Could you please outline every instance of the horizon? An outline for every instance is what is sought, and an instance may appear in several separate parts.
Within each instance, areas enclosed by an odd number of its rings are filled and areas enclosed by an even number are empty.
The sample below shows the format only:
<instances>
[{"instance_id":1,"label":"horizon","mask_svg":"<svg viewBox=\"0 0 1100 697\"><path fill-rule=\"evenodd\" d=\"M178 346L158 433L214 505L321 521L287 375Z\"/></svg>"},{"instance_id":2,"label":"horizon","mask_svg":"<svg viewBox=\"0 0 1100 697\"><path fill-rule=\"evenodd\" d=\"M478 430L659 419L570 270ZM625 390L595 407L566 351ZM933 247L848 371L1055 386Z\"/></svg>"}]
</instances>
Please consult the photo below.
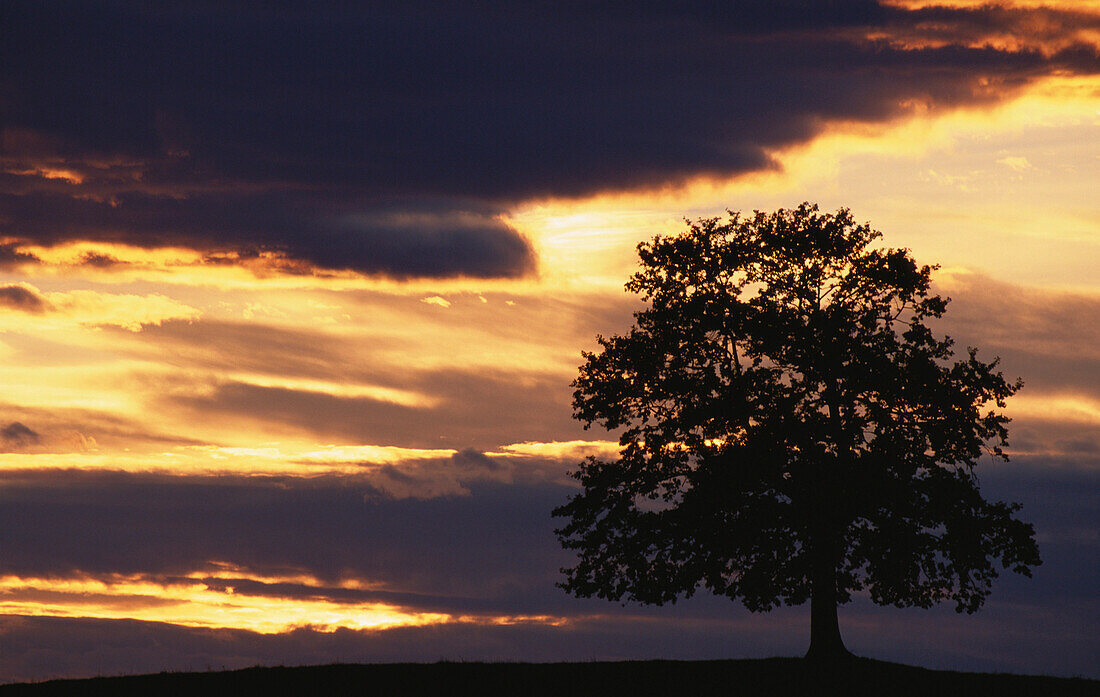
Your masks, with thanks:
<instances>
[{"instance_id":1,"label":"horizon","mask_svg":"<svg viewBox=\"0 0 1100 697\"><path fill-rule=\"evenodd\" d=\"M615 453L617 435L572 419L572 380L597 338L627 331L641 302L622 288L638 265L636 246L693 220L818 203L826 213L845 208L935 271L934 291L953 299L933 328L1025 384L1008 402L1010 463L983 458L976 470L986 499L1022 502L1021 519L1034 524L1043 562L1031 580L1004 573L979 613L876 607L864 596L840 608L840 632L855 655L933 668L1098 677L1100 430L1100 2L866 0L744 3L736 7L489 4L474 10L423 1L352 9L336 3L266 6L237 2L159 9L124 0L15 2L0 7L5 73L0 82L0 682L278 664L459 660L559 661L802 656L809 641L809 604L758 614L706 593L661 608L573 598L555 586L573 558L555 539L550 511L578 490L568 475L587 455Z\"/></svg>"}]
</instances>

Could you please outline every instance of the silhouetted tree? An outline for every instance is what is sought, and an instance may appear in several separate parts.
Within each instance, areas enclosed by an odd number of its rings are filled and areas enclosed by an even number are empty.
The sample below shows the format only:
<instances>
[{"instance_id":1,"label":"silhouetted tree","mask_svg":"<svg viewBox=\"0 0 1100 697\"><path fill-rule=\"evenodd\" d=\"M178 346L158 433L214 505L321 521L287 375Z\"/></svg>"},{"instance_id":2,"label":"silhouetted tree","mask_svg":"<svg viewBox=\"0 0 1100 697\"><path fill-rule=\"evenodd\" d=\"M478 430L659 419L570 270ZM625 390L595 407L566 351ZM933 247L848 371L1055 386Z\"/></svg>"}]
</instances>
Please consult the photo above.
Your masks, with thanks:
<instances>
[{"instance_id":1,"label":"silhouetted tree","mask_svg":"<svg viewBox=\"0 0 1100 697\"><path fill-rule=\"evenodd\" d=\"M1027 575L1040 560L1032 526L1012 517L1021 506L982 499L974 469L983 451L1004 460L1008 419L997 411L1022 383L1009 383L970 348L965 359L953 362L952 340L934 336L926 321L943 316L948 300L929 293L931 266L917 266L907 250L869 248L881 233L854 223L848 210L822 215L816 205L802 204L798 209L698 221L680 234L639 245L641 268L626 286L648 303L627 335L597 338L602 350L587 354L574 385L574 418L621 432L618 460L588 458L573 475L584 488L553 513L568 521L556 531L563 546L580 556L560 586L574 595L661 604L704 588L740 601L753 612L811 601L810 658L847 656L838 627L837 606L863 590L877 604L926 607L947 599L969 614L981 607L999 567Z\"/></svg>"}]
</instances>

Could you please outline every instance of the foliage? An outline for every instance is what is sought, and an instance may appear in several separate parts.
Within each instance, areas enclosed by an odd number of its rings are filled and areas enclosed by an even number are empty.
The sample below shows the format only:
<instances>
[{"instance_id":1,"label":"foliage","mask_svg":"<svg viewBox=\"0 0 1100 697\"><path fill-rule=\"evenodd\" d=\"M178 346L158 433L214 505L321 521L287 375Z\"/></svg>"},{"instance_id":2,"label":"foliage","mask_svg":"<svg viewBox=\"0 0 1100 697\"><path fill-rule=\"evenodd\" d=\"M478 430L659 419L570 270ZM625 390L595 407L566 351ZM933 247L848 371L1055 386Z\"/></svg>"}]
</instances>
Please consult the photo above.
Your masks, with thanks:
<instances>
[{"instance_id":1,"label":"foliage","mask_svg":"<svg viewBox=\"0 0 1100 697\"><path fill-rule=\"evenodd\" d=\"M962 360L954 360L952 339L936 337L928 323L944 314L949 300L930 293L931 266L917 266L907 250L872 248L881 233L854 222L848 210L822 215L816 205L802 204L797 209L697 221L681 234L638 245L641 267L625 287L648 303L627 335L598 338L600 350L587 354L574 385L574 418L621 432L618 460L587 459L573 475L584 489L553 513L567 520L557 532L562 545L580 556L560 586L576 595L659 604L705 589L737 599L754 612L807 601L818 578L835 585L832 606L864 590L875 603L925 607L950 599L961 612L980 608L1000 567L1026 575L1040 561L1032 527L1013 517L1020 505L983 500L974 469L983 453L1006 461L1007 419L999 410L1022 383L1010 383L971 347Z\"/></svg>"}]
</instances>

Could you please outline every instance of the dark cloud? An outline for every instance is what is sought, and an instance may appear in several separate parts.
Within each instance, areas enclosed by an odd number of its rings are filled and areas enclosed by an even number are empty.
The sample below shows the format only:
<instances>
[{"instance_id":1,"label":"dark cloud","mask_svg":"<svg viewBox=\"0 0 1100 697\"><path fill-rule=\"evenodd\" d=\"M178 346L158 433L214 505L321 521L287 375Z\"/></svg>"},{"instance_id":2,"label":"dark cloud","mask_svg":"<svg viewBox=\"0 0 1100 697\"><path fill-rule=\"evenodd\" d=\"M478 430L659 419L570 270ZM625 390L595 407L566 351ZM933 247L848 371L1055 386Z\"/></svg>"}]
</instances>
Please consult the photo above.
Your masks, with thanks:
<instances>
[{"instance_id":1,"label":"dark cloud","mask_svg":"<svg viewBox=\"0 0 1100 697\"><path fill-rule=\"evenodd\" d=\"M560 627L531 624L492 626L464 623L372 631L339 630L331 633L302 629L285 634L263 635L245 631L200 629L146 622L9 616L0 618L0 673L9 681L47 678L244 668L256 665L314 665L330 663L472 661L566 661L672 659L693 660L800 655L805 649L808 624L798 611L776 611L766 615L726 612L705 621L678 618L677 610L646 617L611 608L605 616ZM937 668L1094 677L1094 641L1088 640L1088 628L1080 618L1066 617L1064 626L1030 608L1013 609L1028 620L1031 632L1053 639L1045 643L1002 630L1002 617L964 617L919 611L903 612L901 620L861 608L861 612L845 614L848 644L862 655L922 664ZM1012 652L1021 640L1034 649L1021 658ZM878 632L879 641L873 644L870 632Z\"/></svg>"},{"instance_id":2,"label":"dark cloud","mask_svg":"<svg viewBox=\"0 0 1100 697\"><path fill-rule=\"evenodd\" d=\"M577 660L639 658L712 658L801 654L809 633L806 606L753 616L727 600L704 595L668 607L650 608L570 598L552 585L567 558L554 540L549 510L571 491L559 485L474 485L469 496L424 500L377 497L357 477L178 477L144 474L23 471L0 474L0 573L27 576L140 574L162 582L222 560L264 574L311 572L329 585L313 589L289 583L228 582L242 592L281 597L327 597L337 601L379 600L413 609L479 616L496 614L565 616L574 620L564 627L458 625L328 634L303 630L270 637L232 630L198 630L145 623L7 617L0 620L0 673L9 678L253 665L396 660ZM929 611L875 608L863 599L840 609L847 644L861 655L938 667L1095 675L1097 611L1093 588L1100 551L1091 529L1100 499L1094 477L1039 460L987 469L981 480L987 496L1023 500L1025 518L1035 523L1045 560L1033 579L1001 578L986 608L975 616L958 615L948 606ZM336 587L348 576L381 584L377 590L359 591ZM228 581L211 578L212 588Z\"/></svg>"},{"instance_id":3,"label":"dark cloud","mask_svg":"<svg viewBox=\"0 0 1100 697\"><path fill-rule=\"evenodd\" d=\"M753 617L707 623L634 621L629 616L566 627L523 624L508 626L490 626L467 623L375 631L340 630L330 633L303 629L280 635L263 635L245 631L196 629L156 623L7 616L0 619L0 673L8 681L101 675L244 668L256 665L296 665L375 662L493 661L590 661L597 658L644 659L659 656L684 660L738 656L796 655L803 647L800 637L783 635L784 628Z\"/></svg>"},{"instance_id":4,"label":"dark cloud","mask_svg":"<svg viewBox=\"0 0 1100 697\"><path fill-rule=\"evenodd\" d=\"M1002 357L1001 367L1010 378L1021 377L1025 380L1025 394L1048 393L1074 393L1100 400L1100 324L1094 320L1100 315L1100 299L1084 294L1019 286L979 274L972 274L956 278L957 286L946 293L954 298L938 328L954 338L958 349L968 346L979 346L983 358Z\"/></svg>"},{"instance_id":5,"label":"dark cloud","mask_svg":"<svg viewBox=\"0 0 1100 697\"><path fill-rule=\"evenodd\" d=\"M17 419L8 429L18 423L32 423L38 440L32 442L28 437L23 439L25 448L34 445L36 453L63 452L82 452L101 446L108 448L147 447L162 449L167 446L205 445L207 441L200 441L175 434L161 432L144 424L99 410L90 409L58 407L47 409L0 401L0 412Z\"/></svg>"},{"instance_id":6,"label":"dark cloud","mask_svg":"<svg viewBox=\"0 0 1100 697\"><path fill-rule=\"evenodd\" d=\"M457 276L498 277L523 275L534 269L534 258L529 243L482 205L451 209L429 202L414 202L409 209L371 204L362 206L321 193L277 192L257 194L201 193L178 197L126 191L106 199L80 198L55 192L12 195L0 193L0 208L6 216L10 232L42 244L54 244L73 239L119 242L148 248L187 244L211 253L237 252L247 257L263 252L279 254L323 269L350 270L397 277L420 276ZM91 263L109 261L102 257L92 257Z\"/></svg>"},{"instance_id":7,"label":"dark cloud","mask_svg":"<svg viewBox=\"0 0 1100 697\"><path fill-rule=\"evenodd\" d=\"M1059 415L1051 414L1045 419L1041 413L1015 417L1010 425L1010 450L1018 455L1045 455L1056 456L1068 466L1080 468L1100 468L1100 433L1095 424L1084 421L1071 421L1060 419Z\"/></svg>"},{"instance_id":8,"label":"dark cloud","mask_svg":"<svg viewBox=\"0 0 1100 697\"><path fill-rule=\"evenodd\" d=\"M362 312L370 313L377 305L411 318L416 313L432 313L434 335L418 336L413 340L367 335L357 337L315 329L294 329L278 326L203 320L192 323L175 321L149 327L140 337L117 330L119 353L140 358L156 358L170 346L173 364L182 369L169 377L152 376L148 379L166 381L161 408L175 411L184 408L187 420L247 420L278 429L297 428L321 437L406 447L495 449L505 433L509 442L583 439L586 433L570 416L572 368L565 372L479 368L428 369L403 365L394 356L454 340L448 333L449 326L486 324L481 320L501 310L472 298L469 303L458 302L445 311L412 298L371 297ZM536 333L559 335L565 350L580 363L579 348L589 345L598 330L629 320L633 305L612 300L609 307L589 306L577 313L577 306L550 299L529 300L532 307L507 308L517 316L513 322L496 322L485 339L526 345ZM351 386L364 384L422 394L429 401L419 407L366 397L346 397L301 389L202 379L213 370L316 380Z\"/></svg>"},{"instance_id":9,"label":"dark cloud","mask_svg":"<svg viewBox=\"0 0 1100 697\"><path fill-rule=\"evenodd\" d=\"M18 422L13 422L0 429L0 444L5 450L10 449L19 449L39 442L40 438L39 434L22 423Z\"/></svg>"},{"instance_id":10,"label":"dark cloud","mask_svg":"<svg viewBox=\"0 0 1100 697\"><path fill-rule=\"evenodd\" d=\"M0 183L4 235L51 244L69 239L117 240L140 245L186 244L208 251L275 251L313 266L396 276L517 276L535 268L531 248L522 237L493 216L514 201L546 196L579 196L603 190L667 185L698 175L726 176L775 166L767 153L810 138L831 121L872 122L895 118L917 107L950 108L1001 100L1038 77L1055 73L1096 73L1100 65L1094 46L1063 42L1052 50L992 48L982 34L1001 30L1022 36L1032 15L984 10L908 12L866 0L848 3L821 2L678 3L672 6L607 3L487 3L473 7L431 2L355 5L312 3L308 9L237 2L161 9L134 3L5 2L0 21L16 28L0 48L5 177ZM1045 27L1095 17L1044 11ZM913 33L935 34L934 40L909 48Z\"/></svg>"},{"instance_id":11,"label":"dark cloud","mask_svg":"<svg viewBox=\"0 0 1100 697\"><path fill-rule=\"evenodd\" d=\"M0 244L0 270L9 270L25 264L39 263L41 260L37 256L21 251L16 243L5 242ZM0 225L3 225L3 217L0 217ZM0 208L0 216L2 216L2 208Z\"/></svg>"},{"instance_id":12,"label":"dark cloud","mask_svg":"<svg viewBox=\"0 0 1100 697\"><path fill-rule=\"evenodd\" d=\"M75 573L179 575L206 568L215 559L268 575L297 571L311 573L333 585L348 576L379 584L388 599L424 609L529 614L551 614L604 608L603 603L571 600L554 588L559 568L570 560L555 541L550 511L575 490L567 485L537 480L510 484L470 481L468 495L421 499L380 496L368 476L330 475L316 478L223 476L177 476L99 472L18 471L0 474L0 543L5 551L0 566L2 573L35 576ZM1087 472L1063 468L1054 459L1029 458L1008 465L982 466L978 470L986 497L1023 502L1022 517L1035 525L1045 562L1033 580L1006 578L994 597L1038 604L1089 600L1100 554L1092 527L1097 518L1098 484ZM562 462L551 464L564 470L573 464Z\"/></svg>"},{"instance_id":13,"label":"dark cloud","mask_svg":"<svg viewBox=\"0 0 1100 697\"><path fill-rule=\"evenodd\" d=\"M1100 454L1100 435L1091 438L1085 437L1079 437L1055 441L1055 445L1060 449L1071 454L1078 454L1095 455Z\"/></svg>"},{"instance_id":14,"label":"dark cloud","mask_svg":"<svg viewBox=\"0 0 1100 697\"><path fill-rule=\"evenodd\" d=\"M395 499L379 495L367 478L331 476L305 480L288 477L179 477L115 473L25 472L0 474L0 544L5 550L0 566L5 574L36 575L75 572L181 574L206 567L211 560L222 560L260 572L277 573L297 569L334 582L344 574L381 583L387 591L449 598L454 607L479 599L498 611L529 612L561 605L562 599L552 586L566 558L554 540L549 512L571 489L561 485L472 485L471 495L428 499Z\"/></svg>"},{"instance_id":15,"label":"dark cloud","mask_svg":"<svg viewBox=\"0 0 1100 697\"><path fill-rule=\"evenodd\" d=\"M453 455L451 459L452 464L457 468L464 471L476 472L482 470L492 472L499 471L502 466L499 462L479 451L471 448L464 448Z\"/></svg>"},{"instance_id":16,"label":"dark cloud","mask_svg":"<svg viewBox=\"0 0 1100 697\"><path fill-rule=\"evenodd\" d=\"M277 374L283 376L335 380L351 383L357 380L373 381L379 378L370 368L369 350L399 350L401 344L383 337L371 337L369 341L329 334L317 329L304 329L250 322L234 322L206 319L193 322L173 320L147 327L139 342L134 342L135 337L119 331L114 332L119 342L118 350L134 356L148 356L149 351L170 347L175 364L197 370L227 370Z\"/></svg>"},{"instance_id":17,"label":"dark cloud","mask_svg":"<svg viewBox=\"0 0 1100 697\"><path fill-rule=\"evenodd\" d=\"M454 335L475 328L484 338L497 344L530 345L535 336L543 347L554 341L571 363L581 364L580 350L594 347L596 333L627 330L640 303L632 296L585 295L524 297L491 293L451 296L452 306L445 311L422 302L418 296L394 295L370 291L341 291L331 296L357 320L373 327L372 316L395 314L425 325L424 333L412 338L398 338L368 330L362 337L328 331L321 325L305 329L283 325L204 319L191 321L171 320L145 327L140 334L112 328L115 352L142 359L160 358L170 346L174 365L185 366L196 371L237 371L334 381L348 384L365 383L401 388L430 387L430 381L415 379L416 370L393 368L394 356L421 351L424 346L441 346L454 341ZM560 377L563 389L573 378L572 367ZM503 312L508 313L507 321L501 321Z\"/></svg>"},{"instance_id":18,"label":"dark cloud","mask_svg":"<svg viewBox=\"0 0 1100 697\"><path fill-rule=\"evenodd\" d=\"M81 255L79 262L81 265L99 268L111 268L128 264L126 263L111 255L94 252L87 252Z\"/></svg>"},{"instance_id":19,"label":"dark cloud","mask_svg":"<svg viewBox=\"0 0 1100 697\"><path fill-rule=\"evenodd\" d=\"M366 397L344 397L319 392L234 382L218 383L212 391L192 396L182 392L163 398L166 409L187 409L191 418L222 421L233 418L261 422L277 428L295 427L316 436L338 436L349 441L415 448L458 448L472 446L489 449L502 445L502 433L508 442L570 440L585 437L582 427L570 417L570 388L558 375L520 374L497 371L432 370L406 372L402 387L421 391L440 401L436 405L412 406Z\"/></svg>"},{"instance_id":20,"label":"dark cloud","mask_svg":"<svg viewBox=\"0 0 1100 697\"><path fill-rule=\"evenodd\" d=\"M49 302L32 286L20 284L11 284L7 285L0 285L0 306L29 313L41 313L46 311L50 306Z\"/></svg>"},{"instance_id":21,"label":"dark cloud","mask_svg":"<svg viewBox=\"0 0 1100 697\"><path fill-rule=\"evenodd\" d=\"M1096 59L1095 33L1100 27L1100 14L1088 8L1078 11L1065 6L1058 8L1018 8L999 6L990 3L984 6L956 8L935 5L914 11L893 12L885 21L893 27L893 40L923 43L945 43L967 45L1010 45L1048 54L1064 51L1063 58L1077 51L1083 66Z\"/></svg>"}]
</instances>

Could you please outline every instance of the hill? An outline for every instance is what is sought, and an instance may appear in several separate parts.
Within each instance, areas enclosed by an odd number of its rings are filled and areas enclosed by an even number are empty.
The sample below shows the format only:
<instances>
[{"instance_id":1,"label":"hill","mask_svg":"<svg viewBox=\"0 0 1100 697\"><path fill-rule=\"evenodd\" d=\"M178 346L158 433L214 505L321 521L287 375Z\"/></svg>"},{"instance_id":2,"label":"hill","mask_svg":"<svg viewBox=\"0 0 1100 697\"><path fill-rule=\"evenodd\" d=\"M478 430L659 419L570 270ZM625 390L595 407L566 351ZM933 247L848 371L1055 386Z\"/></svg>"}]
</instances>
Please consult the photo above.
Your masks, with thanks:
<instances>
[{"instance_id":1,"label":"hill","mask_svg":"<svg viewBox=\"0 0 1100 697\"><path fill-rule=\"evenodd\" d=\"M616 697L738 695L843 695L853 697L865 695L999 697L1100 695L1100 680L938 671L865 659L853 659L841 666L822 667L794 657L753 660L701 661L648 661L534 664L522 663L348 664L302 667L259 667L224 672L172 673L0 685L0 697L25 695L37 697L79 695L271 695L326 694L400 695L404 697L461 695L541 697Z\"/></svg>"}]
</instances>

